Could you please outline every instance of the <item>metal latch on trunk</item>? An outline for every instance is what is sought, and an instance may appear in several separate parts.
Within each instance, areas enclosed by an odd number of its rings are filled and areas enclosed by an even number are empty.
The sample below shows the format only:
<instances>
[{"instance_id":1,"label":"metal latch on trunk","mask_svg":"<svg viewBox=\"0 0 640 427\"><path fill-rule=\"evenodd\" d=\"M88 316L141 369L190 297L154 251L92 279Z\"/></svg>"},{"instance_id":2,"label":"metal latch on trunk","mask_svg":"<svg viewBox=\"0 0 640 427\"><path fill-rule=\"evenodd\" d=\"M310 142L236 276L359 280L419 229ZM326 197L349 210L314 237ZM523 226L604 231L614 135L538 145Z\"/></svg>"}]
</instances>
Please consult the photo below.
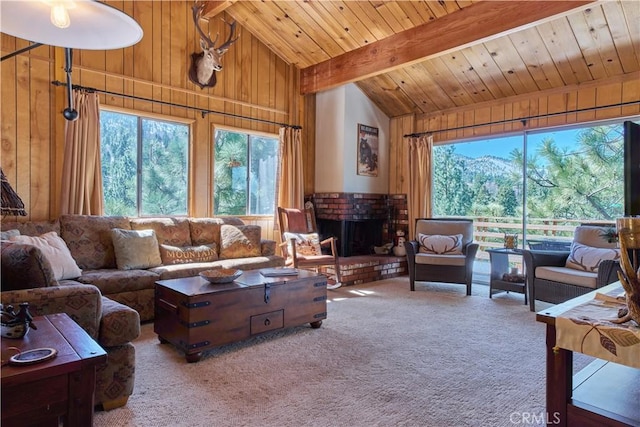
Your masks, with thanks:
<instances>
[{"instance_id":1,"label":"metal latch on trunk","mask_svg":"<svg viewBox=\"0 0 640 427\"><path fill-rule=\"evenodd\" d=\"M271 283L265 283L264 298L264 302L268 304L270 300Z\"/></svg>"}]
</instances>

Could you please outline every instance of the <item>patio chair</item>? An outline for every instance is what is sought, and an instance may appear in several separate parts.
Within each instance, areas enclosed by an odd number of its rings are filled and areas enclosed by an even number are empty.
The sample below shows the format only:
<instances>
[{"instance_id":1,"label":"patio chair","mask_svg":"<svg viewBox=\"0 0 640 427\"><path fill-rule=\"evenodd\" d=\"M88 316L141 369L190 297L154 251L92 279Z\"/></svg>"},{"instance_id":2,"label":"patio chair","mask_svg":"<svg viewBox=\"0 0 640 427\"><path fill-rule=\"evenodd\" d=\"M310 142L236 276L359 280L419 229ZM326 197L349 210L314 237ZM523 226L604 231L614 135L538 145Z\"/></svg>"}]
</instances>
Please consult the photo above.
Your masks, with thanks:
<instances>
[{"instance_id":1,"label":"patio chair","mask_svg":"<svg viewBox=\"0 0 640 427\"><path fill-rule=\"evenodd\" d=\"M335 278L335 284L327 284L327 289L335 289L341 286L339 259L336 245L337 239L333 237L320 241L313 205L308 203L304 209L282 208L277 208L282 240L281 247L285 261L285 265L305 269L312 269L318 273L320 267L327 266L333 267ZM323 253L322 247L328 248L328 253Z\"/></svg>"},{"instance_id":2,"label":"patio chair","mask_svg":"<svg viewBox=\"0 0 640 427\"><path fill-rule=\"evenodd\" d=\"M466 284L466 295L471 295L473 264L479 244L473 242L473 220L460 218L422 218L416 220L415 235L412 240L405 242L410 280L410 290L415 292L415 281L424 281Z\"/></svg>"},{"instance_id":3,"label":"patio chair","mask_svg":"<svg viewBox=\"0 0 640 427\"><path fill-rule=\"evenodd\" d=\"M611 229L615 229L615 224L583 224L575 228L573 240L569 249L561 250L540 250L528 249L522 250L526 273L527 289L529 297L530 310L535 311L535 300L556 304L561 303L599 288L618 280L617 272L620 270L619 261L620 254L614 241L610 242L606 236Z\"/></svg>"}]
</instances>

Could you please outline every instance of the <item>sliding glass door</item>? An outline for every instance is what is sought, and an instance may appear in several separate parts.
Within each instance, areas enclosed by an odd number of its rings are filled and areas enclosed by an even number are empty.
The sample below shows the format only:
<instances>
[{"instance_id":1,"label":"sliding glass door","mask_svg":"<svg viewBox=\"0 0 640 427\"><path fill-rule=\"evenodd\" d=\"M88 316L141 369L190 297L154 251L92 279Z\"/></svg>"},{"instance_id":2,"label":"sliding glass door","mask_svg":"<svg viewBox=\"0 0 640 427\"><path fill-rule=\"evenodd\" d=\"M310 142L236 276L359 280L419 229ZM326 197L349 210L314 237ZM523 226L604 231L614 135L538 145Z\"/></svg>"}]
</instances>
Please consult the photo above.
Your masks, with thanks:
<instances>
[{"instance_id":1,"label":"sliding glass door","mask_svg":"<svg viewBox=\"0 0 640 427\"><path fill-rule=\"evenodd\" d=\"M474 218L475 240L481 244L475 267L477 273L489 273L487 249L503 247L505 234L518 234L519 247L530 245L541 248L566 248L576 226L586 222L615 222L615 218L624 215L624 146L622 121L520 133L490 138L436 145L433 150L433 179L432 200L433 216Z\"/></svg>"}]
</instances>

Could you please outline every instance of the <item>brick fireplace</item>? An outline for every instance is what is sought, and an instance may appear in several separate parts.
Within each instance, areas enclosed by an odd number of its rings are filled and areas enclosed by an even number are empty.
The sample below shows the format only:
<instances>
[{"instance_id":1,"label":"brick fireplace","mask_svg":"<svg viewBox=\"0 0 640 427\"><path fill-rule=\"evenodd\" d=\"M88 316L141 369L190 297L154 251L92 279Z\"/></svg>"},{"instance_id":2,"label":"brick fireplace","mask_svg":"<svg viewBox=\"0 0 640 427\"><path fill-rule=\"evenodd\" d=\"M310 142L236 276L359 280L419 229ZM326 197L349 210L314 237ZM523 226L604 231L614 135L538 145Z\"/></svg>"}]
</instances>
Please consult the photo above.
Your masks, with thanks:
<instances>
[{"instance_id":1,"label":"brick fireplace","mask_svg":"<svg viewBox=\"0 0 640 427\"><path fill-rule=\"evenodd\" d=\"M408 217L406 195L402 194L333 193L317 193L307 197L314 205L319 231L322 238L334 237L338 238L338 253L342 257L374 254L374 246L380 246L393 240L397 228L408 232Z\"/></svg>"}]
</instances>

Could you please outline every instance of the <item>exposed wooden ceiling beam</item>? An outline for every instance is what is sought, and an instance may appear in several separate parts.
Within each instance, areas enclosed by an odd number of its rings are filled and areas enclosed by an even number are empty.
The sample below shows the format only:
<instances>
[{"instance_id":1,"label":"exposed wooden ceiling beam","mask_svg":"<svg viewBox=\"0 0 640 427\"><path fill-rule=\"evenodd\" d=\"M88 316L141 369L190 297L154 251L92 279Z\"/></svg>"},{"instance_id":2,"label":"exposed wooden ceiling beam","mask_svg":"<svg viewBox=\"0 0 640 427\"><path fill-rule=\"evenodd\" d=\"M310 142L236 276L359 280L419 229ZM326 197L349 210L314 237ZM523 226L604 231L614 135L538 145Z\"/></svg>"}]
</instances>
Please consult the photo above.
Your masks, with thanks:
<instances>
[{"instance_id":1,"label":"exposed wooden ceiling beam","mask_svg":"<svg viewBox=\"0 0 640 427\"><path fill-rule=\"evenodd\" d=\"M222 1L207 1L205 6L203 10L202 17L205 18L210 18L219 14L235 3L236 0L226 0Z\"/></svg>"},{"instance_id":2,"label":"exposed wooden ceiling beam","mask_svg":"<svg viewBox=\"0 0 640 427\"><path fill-rule=\"evenodd\" d=\"M388 72L407 65L445 54L451 51L487 41L533 25L537 23L553 19L589 5L597 4L599 2L576 0L559 0L541 1L481 1L432 21L396 34L386 38L301 70L301 94L313 93Z\"/></svg>"}]
</instances>

